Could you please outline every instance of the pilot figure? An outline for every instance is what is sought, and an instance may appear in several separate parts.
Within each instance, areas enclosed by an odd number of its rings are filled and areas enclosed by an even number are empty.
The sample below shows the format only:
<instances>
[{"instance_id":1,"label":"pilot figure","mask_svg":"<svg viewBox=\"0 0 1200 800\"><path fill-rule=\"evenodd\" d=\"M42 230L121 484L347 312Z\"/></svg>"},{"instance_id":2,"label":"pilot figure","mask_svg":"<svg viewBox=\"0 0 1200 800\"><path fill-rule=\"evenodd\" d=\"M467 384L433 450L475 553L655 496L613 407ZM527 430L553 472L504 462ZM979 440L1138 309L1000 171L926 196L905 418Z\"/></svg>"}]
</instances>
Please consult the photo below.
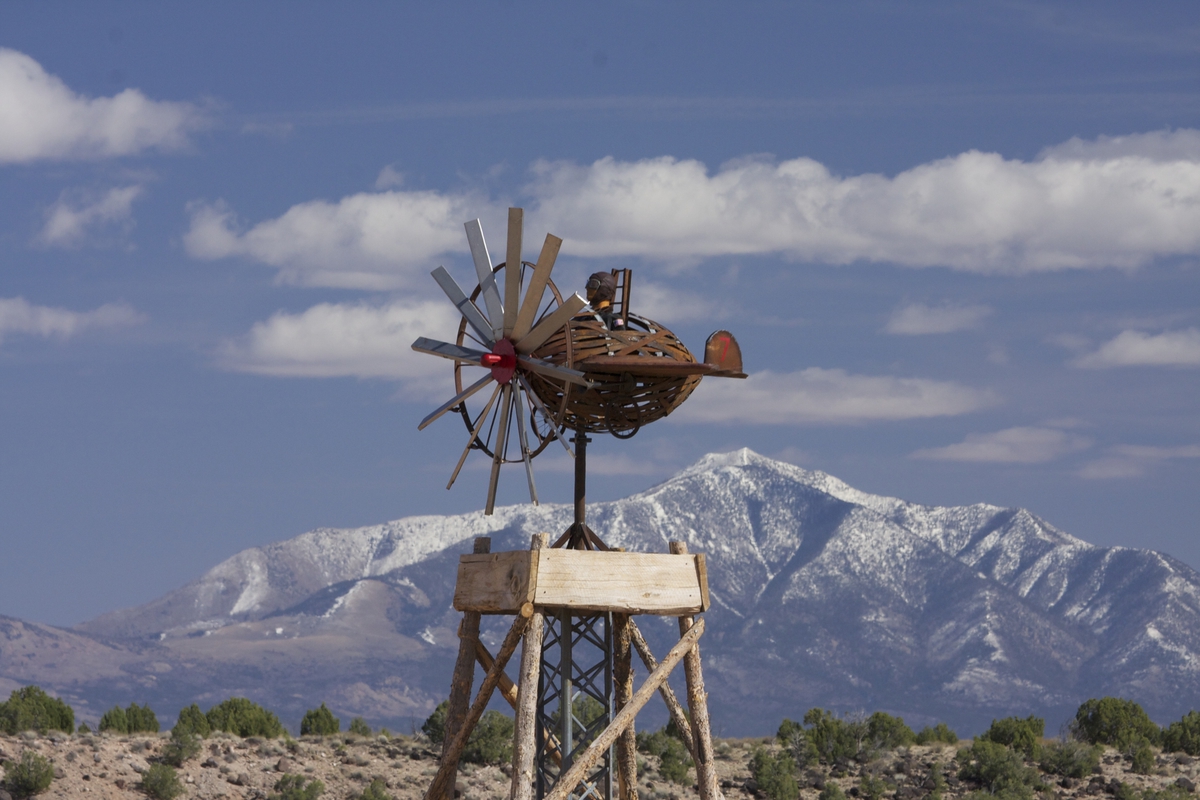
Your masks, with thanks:
<instances>
[{"instance_id":1,"label":"pilot figure","mask_svg":"<svg viewBox=\"0 0 1200 800\"><path fill-rule=\"evenodd\" d=\"M612 305L616 290L616 278L609 272L596 272L589 277L586 286L586 297L596 317L600 319L609 330L624 329L625 321L615 315Z\"/></svg>"}]
</instances>

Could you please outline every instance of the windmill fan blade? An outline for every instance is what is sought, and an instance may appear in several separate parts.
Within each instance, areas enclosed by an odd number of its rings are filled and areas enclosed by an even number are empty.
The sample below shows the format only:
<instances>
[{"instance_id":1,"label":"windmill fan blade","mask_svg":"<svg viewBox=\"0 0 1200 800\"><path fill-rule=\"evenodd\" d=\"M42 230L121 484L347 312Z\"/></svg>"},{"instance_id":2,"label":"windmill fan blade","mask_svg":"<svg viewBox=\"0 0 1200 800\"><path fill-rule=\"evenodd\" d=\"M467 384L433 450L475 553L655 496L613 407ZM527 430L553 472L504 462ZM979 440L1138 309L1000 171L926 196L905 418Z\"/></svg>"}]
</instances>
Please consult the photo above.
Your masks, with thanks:
<instances>
[{"instance_id":1,"label":"windmill fan blade","mask_svg":"<svg viewBox=\"0 0 1200 800\"><path fill-rule=\"evenodd\" d=\"M475 425L471 429L471 436L459 459L447 485L447 491L451 488L455 482L473 445L478 438L480 430L486 423L488 416L497 397L501 391L501 386L497 385L493 391L491 396L478 417Z\"/></svg>"},{"instance_id":2,"label":"windmill fan blade","mask_svg":"<svg viewBox=\"0 0 1200 800\"><path fill-rule=\"evenodd\" d=\"M542 250L531 276L511 337L515 340L520 340L530 331L562 243L560 238L547 234Z\"/></svg>"},{"instance_id":3,"label":"windmill fan blade","mask_svg":"<svg viewBox=\"0 0 1200 800\"><path fill-rule=\"evenodd\" d=\"M431 273L437 283L480 338L490 346L495 342L490 324L470 300L444 267L440 266Z\"/></svg>"},{"instance_id":4,"label":"windmill fan blade","mask_svg":"<svg viewBox=\"0 0 1200 800\"><path fill-rule=\"evenodd\" d=\"M495 379L489 374L467 388L424 418L417 429L422 430L463 401L468 399Z\"/></svg>"},{"instance_id":5,"label":"windmill fan blade","mask_svg":"<svg viewBox=\"0 0 1200 800\"><path fill-rule=\"evenodd\" d=\"M523 226L523 208L510 208L508 212L508 220L505 279L503 334L510 337L515 326L520 298L520 282L522 267L521 259Z\"/></svg>"},{"instance_id":6,"label":"windmill fan blade","mask_svg":"<svg viewBox=\"0 0 1200 800\"><path fill-rule=\"evenodd\" d=\"M537 407L547 421L551 428L553 435L563 446L569 456L573 459L574 455L567 441L561 434L554 422L553 416L549 412L538 396L533 392L532 388L522 375L517 374L517 377L525 391L526 394Z\"/></svg>"},{"instance_id":7,"label":"windmill fan blade","mask_svg":"<svg viewBox=\"0 0 1200 800\"><path fill-rule=\"evenodd\" d=\"M532 468L530 453L526 436L526 429L523 404L521 400L522 391L513 389L514 408L517 421L518 433L523 459L527 475L528 485L531 501L535 506L539 504Z\"/></svg>"},{"instance_id":8,"label":"windmill fan blade","mask_svg":"<svg viewBox=\"0 0 1200 800\"><path fill-rule=\"evenodd\" d=\"M561 306L541 320L528 334L516 343L516 351L524 356L535 350L542 344L556 331L568 323L571 318L586 305L586 301L576 293L567 299Z\"/></svg>"},{"instance_id":9,"label":"windmill fan blade","mask_svg":"<svg viewBox=\"0 0 1200 800\"><path fill-rule=\"evenodd\" d=\"M488 309L488 316L494 339L500 339L503 334L503 326L504 308L494 276L480 221L476 219L464 224L481 291Z\"/></svg>"},{"instance_id":10,"label":"windmill fan blade","mask_svg":"<svg viewBox=\"0 0 1200 800\"><path fill-rule=\"evenodd\" d=\"M585 373L559 366L528 356L519 356L518 363L533 372L579 385L585 388L590 388L595 384L586 378Z\"/></svg>"},{"instance_id":11,"label":"windmill fan blade","mask_svg":"<svg viewBox=\"0 0 1200 800\"><path fill-rule=\"evenodd\" d=\"M492 467L489 482L485 514L490 516L494 512L495 500L501 463L503 462L507 439L511 401L512 383L503 385L499 411L499 422L494 443Z\"/></svg>"},{"instance_id":12,"label":"windmill fan blade","mask_svg":"<svg viewBox=\"0 0 1200 800\"><path fill-rule=\"evenodd\" d=\"M487 354L486 352L420 336L411 346L414 351L426 353L457 361L461 361L479 365L483 356Z\"/></svg>"}]
</instances>

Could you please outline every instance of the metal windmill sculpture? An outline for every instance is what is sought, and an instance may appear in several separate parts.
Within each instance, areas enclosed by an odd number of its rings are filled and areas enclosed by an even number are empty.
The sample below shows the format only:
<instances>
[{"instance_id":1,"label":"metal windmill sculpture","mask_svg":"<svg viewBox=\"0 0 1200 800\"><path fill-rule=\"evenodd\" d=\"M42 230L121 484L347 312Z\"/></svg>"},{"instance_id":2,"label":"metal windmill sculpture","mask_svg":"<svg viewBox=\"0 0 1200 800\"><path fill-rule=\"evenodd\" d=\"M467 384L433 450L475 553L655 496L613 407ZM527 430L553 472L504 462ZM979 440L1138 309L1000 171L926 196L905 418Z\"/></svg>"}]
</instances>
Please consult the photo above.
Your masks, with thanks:
<instances>
[{"instance_id":1,"label":"metal windmill sculpture","mask_svg":"<svg viewBox=\"0 0 1200 800\"><path fill-rule=\"evenodd\" d=\"M671 542L670 554L626 553L609 548L585 522L587 434L607 432L622 440L678 408L705 375L744 378L739 347L731 333L717 330L706 341L704 361L698 362L671 330L630 310L631 272L626 269L593 276L614 290L604 309L593 308L577 293L564 298L550 278L562 240L548 233L536 263L522 261L523 211L510 208L505 261L493 266L479 219L465 224L478 284L469 296L442 266L432 276L462 316L455 343L419 337L412 349L453 361L455 395L422 420L421 429L450 412L459 415L469 436L446 488L452 487L472 449L492 459L484 514L493 513L502 464L523 463L532 503L539 502L531 462L557 438L576 463L574 523L551 545L547 534L535 535L530 550L490 553L490 538L476 538L474 554L461 556L453 605L464 613L440 767L427 793L427 800L452 799L458 757L496 687L517 711L511 798L612 800L616 783L621 800L638 798L633 717L656 690L662 696L694 760L702 800L719 799L698 646L705 622L692 616L709 608L705 554L688 554L685 543ZM678 616L681 639L659 664L632 619L637 613ZM494 658L478 639L481 614L515 614L514 624ZM686 714L665 679L680 661L685 665L690 715ZM634 694L631 655L636 649L651 675ZM503 671L518 644L524 644L518 685ZM487 673L474 702L469 704L476 660ZM574 451L565 435L572 428Z\"/></svg>"}]
</instances>

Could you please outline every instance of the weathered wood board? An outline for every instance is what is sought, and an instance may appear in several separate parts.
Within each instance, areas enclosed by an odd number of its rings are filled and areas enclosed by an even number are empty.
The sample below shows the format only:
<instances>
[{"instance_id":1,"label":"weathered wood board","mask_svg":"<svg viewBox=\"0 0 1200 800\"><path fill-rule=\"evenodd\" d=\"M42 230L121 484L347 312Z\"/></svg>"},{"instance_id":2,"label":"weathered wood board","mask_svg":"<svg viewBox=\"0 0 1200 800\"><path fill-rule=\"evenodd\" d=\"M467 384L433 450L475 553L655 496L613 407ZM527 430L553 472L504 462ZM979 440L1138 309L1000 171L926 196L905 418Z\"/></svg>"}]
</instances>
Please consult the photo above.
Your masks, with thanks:
<instances>
[{"instance_id":1,"label":"weathered wood board","mask_svg":"<svg viewBox=\"0 0 1200 800\"><path fill-rule=\"evenodd\" d=\"M453 605L458 611L474 611L487 614L517 614L527 602L539 608L570 608L585 611L599 611L676 616L704 612L709 606L706 565L703 554L667 554L590 551L567 549L545 549L537 551L515 551L461 556Z\"/></svg>"}]
</instances>

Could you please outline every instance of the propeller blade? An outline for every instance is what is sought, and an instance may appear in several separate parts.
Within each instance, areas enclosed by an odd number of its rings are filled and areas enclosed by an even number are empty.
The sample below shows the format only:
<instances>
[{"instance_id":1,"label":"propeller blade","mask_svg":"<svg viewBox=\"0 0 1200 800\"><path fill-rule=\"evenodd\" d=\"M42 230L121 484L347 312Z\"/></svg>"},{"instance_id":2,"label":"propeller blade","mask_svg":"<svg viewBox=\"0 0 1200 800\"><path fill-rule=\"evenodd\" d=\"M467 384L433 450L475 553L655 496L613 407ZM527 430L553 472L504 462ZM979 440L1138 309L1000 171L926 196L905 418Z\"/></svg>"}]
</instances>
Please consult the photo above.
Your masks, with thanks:
<instances>
[{"instance_id":1,"label":"propeller blade","mask_svg":"<svg viewBox=\"0 0 1200 800\"><path fill-rule=\"evenodd\" d=\"M503 326L504 308L494 276L480 221L476 219L464 224L468 241L482 293L486 303L493 340L501 338L503 334Z\"/></svg>"},{"instance_id":2,"label":"propeller blade","mask_svg":"<svg viewBox=\"0 0 1200 800\"><path fill-rule=\"evenodd\" d=\"M503 385L499 411L499 420L493 453L493 460L488 489L487 499L484 513L489 516L493 515L500 468L504 455L507 439L511 401L512 383Z\"/></svg>"},{"instance_id":3,"label":"propeller blade","mask_svg":"<svg viewBox=\"0 0 1200 800\"><path fill-rule=\"evenodd\" d=\"M418 430L422 430L434 421L439 418L461 402L470 397L494 380L490 373L467 388L424 418L418 427Z\"/></svg>"},{"instance_id":4,"label":"propeller blade","mask_svg":"<svg viewBox=\"0 0 1200 800\"><path fill-rule=\"evenodd\" d=\"M451 488L458 476L473 445L478 438L480 431L486 422L489 413L502 387L497 385L477 419L475 426L471 430L471 436L459 459L447 485L447 491Z\"/></svg>"},{"instance_id":5,"label":"propeller blade","mask_svg":"<svg viewBox=\"0 0 1200 800\"><path fill-rule=\"evenodd\" d=\"M466 295L444 267L440 266L431 273L437 283L480 338L490 346L495 342L490 324Z\"/></svg>"},{"instance_id":6,"label":"propeller blade","mask_svg":"<svg viewBox=\"0 0 1200 800\"><path fill-rule=\"evenodd\" d=\"M520 302L520 282L522 267L521 259L523 227L523 208L508 208L508 222L505 277L503 332L505 336L511 336L516 322L518 309Z\"/></svg>"},{"instance_id":7,"label":"propeller blade","mask_svg":"<svg viewBox=\"0 0 1200 800\"><path fill-rule=\"evenodd\" d=\"M480 366L482 357L488 354L484 351L462 347L458 345L424 337L420 337L411 345L414 351L426 353L457 361L472 363Z\"/></svg>"},{"instance_id":8,"label":"propeller blade","mask_svg":"<svg viewBox=\"0 0 1200 800\"><path fill-rule=\"evenodd\" d=\"M550 377L576 384L588 389L593 386L594 382L588 380L583 372L551 364L545 361L528 356L519 356L518 363L531 371Z\"/></svg>"},{"instance_id":9,"label":"propeller blade","mask_svg":"<svg viewBox=\"0 0 1200 800\"><path fill-rule=\"evenodd\" d=\"M559 238L548 233L531 277L511 337L515 340L519 340L528 334L533 324L534 318L539 307L562 242Z\"/></svg>"},{"instance_id":10,"label":"propeller blade","mask_svg":"<svg viewBox=\"0 0 1200 800\"><path fill-rule=\"evenodd\" d=\"M552 432L555 437L563 446L569 456L573 459L574 455L565 437L562 436L558 428L554 423L554 419L543 403L523 376L518 373L517 377L527 394L552 427Z\"/></svg>"},{"instance_id":11,"label":"propeller blade","mask_svg":"<svg viewBox=\"0 0 1200 800\"><path fill-rule=\"evenodd\" d=\"M523 404L521 400L522 391L514 390L513 396L515 411L518 427L518 432L522 455L525 466L531 501L535 506L539 504L532 468L531 459L526 434L526 429Z\"/></svg>"},{"instance_id":12,"label":"propeller blade","mask_svg":"<svg viewBox=\"0 0 1200 800\"><path fill-rule=\"evenodd\" d=\"M528 354L535 350L549 338L556 331L561 328L586 305L586 301L576 293L565 300L563 304L552 313L543 318L528 334L516 343L516 349L519 354Z\"/></svg>"}]
</instances>

